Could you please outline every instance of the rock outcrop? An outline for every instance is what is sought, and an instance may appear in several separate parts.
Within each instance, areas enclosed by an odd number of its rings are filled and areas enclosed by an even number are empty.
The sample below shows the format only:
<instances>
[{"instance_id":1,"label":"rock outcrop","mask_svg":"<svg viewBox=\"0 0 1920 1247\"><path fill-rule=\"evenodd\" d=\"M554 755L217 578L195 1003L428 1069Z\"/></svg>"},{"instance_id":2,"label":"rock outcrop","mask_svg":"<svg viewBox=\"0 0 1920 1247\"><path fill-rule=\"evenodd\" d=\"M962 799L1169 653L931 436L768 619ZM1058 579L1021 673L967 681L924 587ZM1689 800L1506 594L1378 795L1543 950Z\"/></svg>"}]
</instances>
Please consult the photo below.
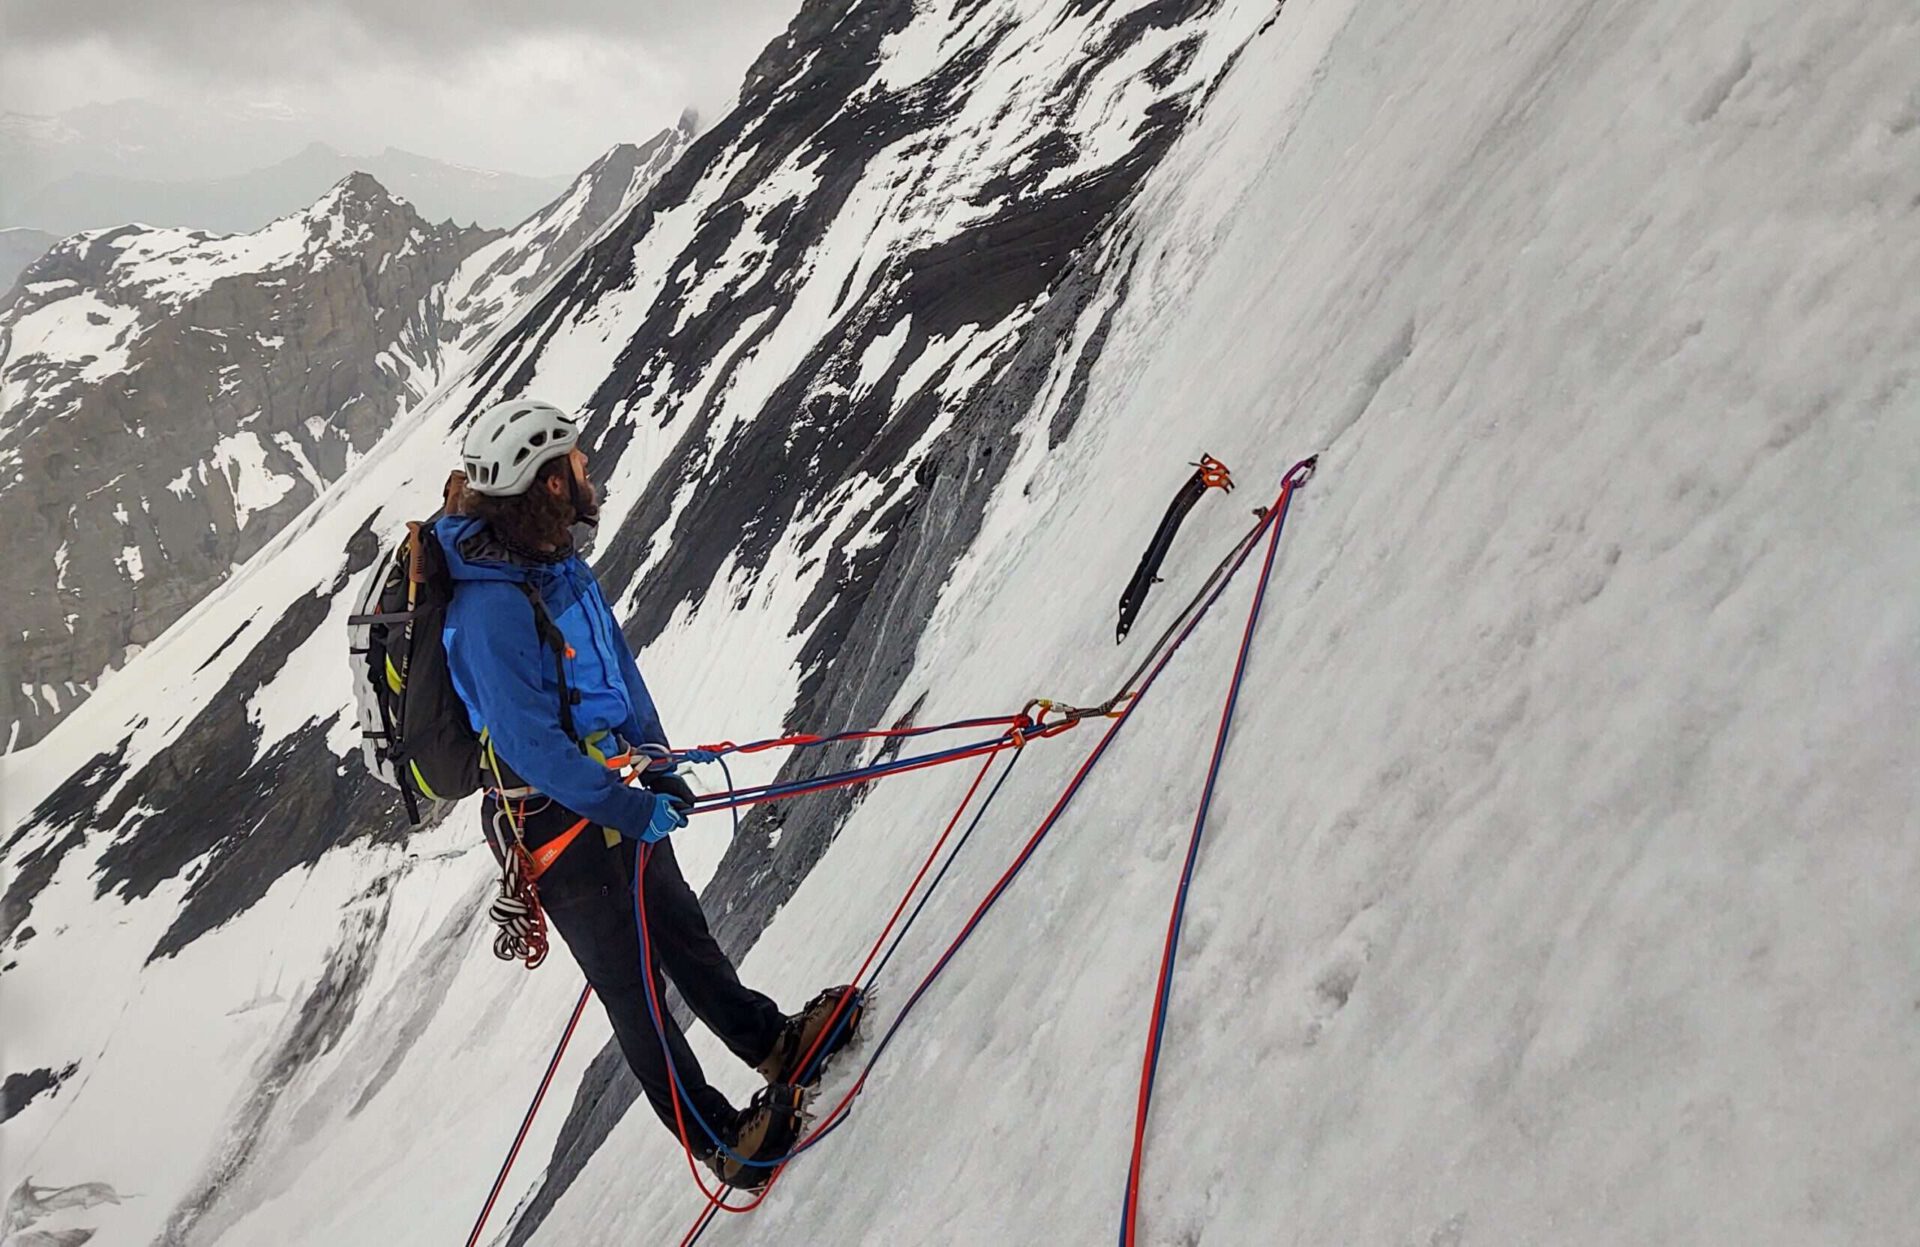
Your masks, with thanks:
<instances>
[{"instance_id":1,"label":"rock outcrop","mask_svg":"<svg viewBox=\"0 0 1920 1247\"><path fill-rule=\"evenodd\" d=\"M0 297L9 291L20 274L33 262L45 254L57 240L54 236L38 230L23 228L0 228Z\"/></svg>"},{"instance_id":2,"label":"rock outcrop","mask_svg":"<svg viewBox=\"0 0 1920 1247\"><path fill-rule=\"evenodd\" d=\"M162 631L372 445L419 392L417 375L391 352L429 294L495 234L448 225L430 225L364 173L343 180L311 208L250 235L226 236L137 226L79 234L58 244L26 272L1 322L0 461L0 526L13 553L14 587L0 602L9 668L0 701L14 747L38 737L109 668Z\"/></svg>"}]
</instances>

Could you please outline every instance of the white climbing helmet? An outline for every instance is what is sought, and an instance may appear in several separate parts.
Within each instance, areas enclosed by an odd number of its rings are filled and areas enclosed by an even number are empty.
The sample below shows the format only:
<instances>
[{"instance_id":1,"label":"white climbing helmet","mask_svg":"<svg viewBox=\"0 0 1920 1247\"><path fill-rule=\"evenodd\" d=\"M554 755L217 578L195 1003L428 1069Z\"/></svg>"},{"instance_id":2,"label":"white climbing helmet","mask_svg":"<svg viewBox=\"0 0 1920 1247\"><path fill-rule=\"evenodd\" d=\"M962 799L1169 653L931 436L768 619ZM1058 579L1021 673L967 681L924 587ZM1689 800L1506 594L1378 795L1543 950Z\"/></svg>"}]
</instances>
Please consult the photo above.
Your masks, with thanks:
<instances>
[{"instance_id":1,"label":"white climbing helmet","mask_svg":"<svg viewBox=\"0 0 1920 1247\"><path fill-rule=\"evenodd\" d=\"M470 425L462 444L463 469L470 489L487 496L514 496L525 492L544 463L569 454L579 440L579 424L557 407L539 400L517 399L497 403L483 411Z\"/></svg>"}]
</instances>

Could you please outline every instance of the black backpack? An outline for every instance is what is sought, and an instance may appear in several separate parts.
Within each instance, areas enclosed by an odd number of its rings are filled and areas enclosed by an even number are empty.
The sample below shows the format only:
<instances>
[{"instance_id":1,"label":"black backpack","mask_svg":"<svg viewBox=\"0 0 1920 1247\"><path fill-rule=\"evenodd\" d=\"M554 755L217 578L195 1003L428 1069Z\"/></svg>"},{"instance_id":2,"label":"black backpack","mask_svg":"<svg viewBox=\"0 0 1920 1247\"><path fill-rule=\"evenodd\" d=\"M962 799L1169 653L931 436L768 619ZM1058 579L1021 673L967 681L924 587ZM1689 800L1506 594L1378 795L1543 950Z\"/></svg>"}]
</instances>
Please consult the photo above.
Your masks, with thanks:
<instances>
[{"instance_id":1,"label":"black backpack","mask_svg":"<svg viewBox=\"0 0 1920 1247\"><path fill-rule=\"evenodd\" d=\"M420 801L451 802L480 790L487 783L482 744L451 681L442 630L455 587L431 520L408 523L404 537L382 552L369 569L353 614L348 617L349 663L353 673L363 759L376 778L400 791L411 822L421 823ZM560 721L569 738L575 736L565 665L566 643L533 585L523 584L542 643L553 653L561 692ZM447 498L453 499L463 482L457 473L448 483Z\"/></svg>"}]
</instances>

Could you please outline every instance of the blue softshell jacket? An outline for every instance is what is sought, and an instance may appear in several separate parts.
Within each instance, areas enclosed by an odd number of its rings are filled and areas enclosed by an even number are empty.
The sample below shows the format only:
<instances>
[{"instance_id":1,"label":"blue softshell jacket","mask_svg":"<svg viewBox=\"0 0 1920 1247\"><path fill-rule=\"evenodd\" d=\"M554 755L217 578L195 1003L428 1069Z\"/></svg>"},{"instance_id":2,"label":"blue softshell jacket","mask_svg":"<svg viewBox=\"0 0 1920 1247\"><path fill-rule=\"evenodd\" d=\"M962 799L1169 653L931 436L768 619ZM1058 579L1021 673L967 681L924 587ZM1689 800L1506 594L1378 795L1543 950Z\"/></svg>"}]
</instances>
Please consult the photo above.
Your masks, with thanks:
<instances>
[{"instance_id":1,"label":"blue softshell jacket","mask_svg":"<svg viewBox=\"0 0 1920 1247\"><path fill-rule=\"evenodd\" d=\"M532 788L601 825L636 836L650 824L655 798L652 791L628 786L563 731L553 650L541 640L522 583L532 583L574 654L566 662L570 686L580 697L573 709L575 728L582 739L613 732L630 744L668 744L657 710L622 634L590 569L577 555L549 565L514 559L482 520L449 515L434 525L456 587L443 630L450 675L476 732L486 729L500 758Z\"/></svg>"}]
</instances>

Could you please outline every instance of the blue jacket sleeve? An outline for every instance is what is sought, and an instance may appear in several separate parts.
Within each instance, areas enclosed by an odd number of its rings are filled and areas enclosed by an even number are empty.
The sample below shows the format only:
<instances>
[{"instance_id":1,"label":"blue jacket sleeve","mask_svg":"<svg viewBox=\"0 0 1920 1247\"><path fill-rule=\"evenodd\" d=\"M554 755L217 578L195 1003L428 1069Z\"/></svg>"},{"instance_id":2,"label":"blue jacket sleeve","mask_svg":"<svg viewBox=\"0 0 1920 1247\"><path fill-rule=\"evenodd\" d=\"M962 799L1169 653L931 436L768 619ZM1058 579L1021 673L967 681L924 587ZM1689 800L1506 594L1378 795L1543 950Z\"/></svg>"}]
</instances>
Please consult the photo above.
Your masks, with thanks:
<instances>
[{"instance_id":1,"label":"blue jacket sleeve","mask_svg":"<svg viewBox=\"0 0 1920 1247\"><path fill-rule=\"evenodd\" d=\"M553 662L553 652L540 642L523 594L511 585L488 592L484 604L472 597L449 616L446 639L449 661L460 686L469 694L479 726L484 725L499 756L533 788L595 822L637 837L649 827L656 799L651 792L626 786L614 773L581 751L560 726L558 690L548 684L545 674Z\"/></svg>"},{"instance_id":2,"label":"blue jacket sleeve","mask_svg":"<svg viewBox=\"0 0 1920 1247\"><path fill-rule=\"evenodd\" d=\"M620 648L619 663L630 701L634 709L634 716L621 730L630 742L637 744L656 744L664 746L669 744L657 710L630 651L622 644Z\"/></svg>"},{"instance_id":3,"label":"blue jacket sleeve","mask_svg":"<svg viewBox=\"0 0 1920 1247\"><path fill-rule=\"evenodd\" d=\"M617 664L634 714L620 729L621 735L633 744L654 744L665 746L670 745L655 704L645 684L623 632L596 584L596 595L613 641Z\"/></svg>"}]
</instances>

